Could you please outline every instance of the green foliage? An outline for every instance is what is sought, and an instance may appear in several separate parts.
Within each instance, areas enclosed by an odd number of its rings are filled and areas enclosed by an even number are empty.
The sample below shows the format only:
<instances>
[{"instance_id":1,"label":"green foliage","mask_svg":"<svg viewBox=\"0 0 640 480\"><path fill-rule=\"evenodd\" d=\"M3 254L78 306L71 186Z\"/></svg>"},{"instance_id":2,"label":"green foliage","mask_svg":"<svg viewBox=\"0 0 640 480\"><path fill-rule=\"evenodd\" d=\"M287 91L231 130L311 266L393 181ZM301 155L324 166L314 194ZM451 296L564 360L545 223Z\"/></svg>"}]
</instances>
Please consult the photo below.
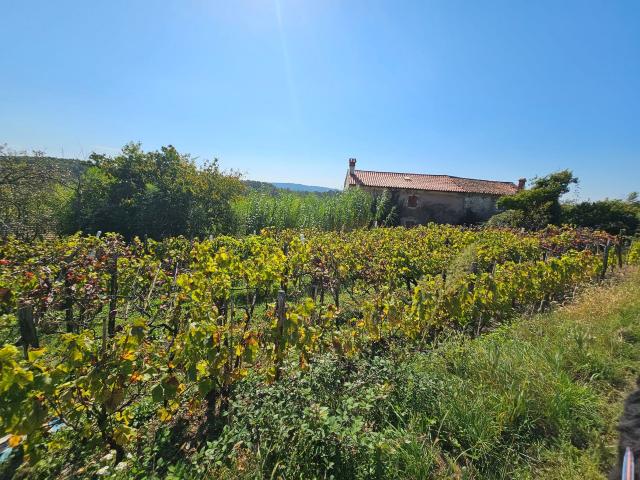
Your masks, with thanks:
<instances>
[{"instance_id":1,"label":"green foliage","mask_svg":"<svg viewBox=\"0 0 640 480\"><path fill-rule=\"evenodd\" d=\"M147 236L151 238L163 238L174 235L200 236L230 232L235 228L230 204L244 189L237 175L220 172L217 161L198 167L188 155L179 154L173 146L163 147L158 151L144 152L138 144L127 144L120 155L113 157L91 154L92 167L83 175L68 207L66 227L71 233L79 230L88 232L109 231L121 233L127 238Z\"/></svg>"},{"instance_id":2,"label":"green foliage","mask_svg":"<svg viewBox=\"0 0 640 480\"><path fill-rule=\"evenodd\" d=\"M57 232L61 227L59 221L61 206L66 205L71 194L71 187L86 167L83 162L47 157L41 152L16 152L7 148L6 145L0 145L0 215L0 236L11 234L27 240Z\"/></svg>"},{"instance_id":3,"label":"green foliage","mask_svg":"<svg viewBox=\"0 0 640 480\"><path fill-rule=\"evenodd\" d=\"M194 424L189 441L201 452L207 441L220 443L206 454L227 462L237 451L229 452L232 439L239 450L246 443L245 456L265 455L254 471L281 471L287 476L339 475L360 478L407 470L392 459L395 451L424 452L437 466L438 448L422 449L418 435L404 445L396 434L412 417L388 405L406 400L388 400L394 388L374 375L387 368L385 363L356 367L351 386L334 384L331 369L307 380L306 373L329 354L348 371L359 358L382 351L395 342L424 349L432 339L451 331L476 334L508 322L517 312L538 310L593 279L601 270L601 258L590 252L602 235L561 228L534 234L500 230L473 230L449 226L431 225L412 229L388 228L342 232L271 230L241 238L221 237L199 241L182 238L126 242L118 235L68 237L28 244L11 238L0 244L0 332L7 343L0 352L0 426L25 455L22 470L37 467L40 458L66 451L65 443L82 445L84 456L94 460L111 448L119 464L146 442L146 435L185 422ZM11 344L20 336L16 320L17 309L31 308L39 332L41 348L19 350ZM258 409L262 400L275 404L300 382L313 389L291 403L291 412L280 412L281 425ZM446 448L477 445L487 460L494 450L484 444L496 436L463 432L454 433ZM321 383L343 397L340 403L309 405L308 398L326 395L310 387ZM563 431L564 410L550 420L546 435ZM242 411L255 412L255 429L243 426ZM64 434L49 434L50 421L64 421ZM280 444L295 443L286 462ZM462 411L448 414L462 425L466 414ZM284 309L276 309L276 298L287 297ZM453 387L441 391L456 396L464 392ZM457 274L443 278L450 264ZM441 415L439 404L425 403ZM159 474L172 473L168 468L159 468ZM357 391L366 396L351 401ZM253 391L270 392L255 398ZM543 261L544 251L554 255ZM370 429L378 421L384 428Z\"/></svg>"},{"instance_id":4,"label":"green foliage","mask_svg":"<svg viewBox=\"0 0 640 480\"><path fill-rule=\"evenodd\" d=\"M487 227L494 228L520 228L525 224L526 220L524 212L520 210L506 210L492 216L485 224Z\"/></svg>"},{"instance_id":5,"label":"green foliage","mask_svg":"<svg viewBox=\"0 0 640 480\"><path fill-rule=\"evenodd\" d=\"M636 240L632 242L628 255L628 259L629 263L636 265L640 265L640 241Z\"/></svg>"},{"instance_id":6,"label":"green foliage","mask_svg":"<svg viewBox=\"0 0 640 480\"><path fill-rule=\"evenodd\" d=\"M522 223L517 226L532 229L542 228L549 224L559 225L561 221L561 209L559 200L562 195L568 193L571 184L577 184L578 180L569 170L562 170L534 180L531 188L517 192L516 194L502 197L497 201L497 206L502 209L521 211L523 216Z\"/></svg>"},{"instance_id":7,"label":"green foliage","mask_svg":"<svg viewBox=\"0 0 640 480\"><path fill-rule=\"evenodd\" d=\"M475 339L452 333L432 350L417 350L392 343L347 359L331 352L317 357L307 370L271 384L259 376L250 376L238 384L232 407L234 423L191 457L179 460L170 472L180 478L335 478L340 479L455 478L464 472L471 478L559 478L548 471L564 471L564 478L600 478L614 459L601 444L611 440L616 411L608 408L620 385L625 385L638 367L640 295L635 278L625 285L590 293L576 309L530 318ZM162 469L153 470L158 458L133 458L131 471L144 475L161 475Z\"/></svg>"},{"instance_id":8,"label":"green foliage","mask_svg":"<svg viewBox=\"0 0 640 480\"><path fill-rule=\"evenodd\" d=\"M389 227L398 225L398 215L393 196L388 189L384 189L382 193L375 198L374 204L375 210L374 219L377 226L385 227Z\"/></svg>"},{"instance_id":9,"label":"green foliage","mask_svg":"<svg viewBox=\"0 0 640 480\"><path fill-rule=\"evenodd\" d=\"M566 204L562 206L562 219L563 223L603 230L613 234L618 233L621 229L625 229L628 234L633 234L640 223L640 206L632 200L630 201L616 200L603 200L594 202L583 202L575 204Z\"/></svg>"}]
</instances>

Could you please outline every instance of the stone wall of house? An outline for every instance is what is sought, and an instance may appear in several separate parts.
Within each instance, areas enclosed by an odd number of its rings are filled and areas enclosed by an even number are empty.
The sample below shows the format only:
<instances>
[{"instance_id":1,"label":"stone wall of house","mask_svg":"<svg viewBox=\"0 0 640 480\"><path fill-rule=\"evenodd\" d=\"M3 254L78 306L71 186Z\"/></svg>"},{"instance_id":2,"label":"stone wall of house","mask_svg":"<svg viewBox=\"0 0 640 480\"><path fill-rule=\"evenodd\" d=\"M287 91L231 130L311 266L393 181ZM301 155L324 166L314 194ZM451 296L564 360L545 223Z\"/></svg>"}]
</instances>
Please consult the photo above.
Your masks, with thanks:
<instances>
[{"instance_id":1,"label":"stone wall of house","mask_svg":"<svg viewBox=\"0 0 640 480\"><path fill-rule=\"evenodd\" d=\"M485 221L497 212L496 202L499 197L494 195L466 194L465 197L465 211L467 215L472 217L473 222L481 221Z\"/></svg>"},{"instance_id":2,"label":"stone wall of house","mask_svg":"<svg viewBox=\"0 0 640 480\"><path fill-rule=\"evenodd\" d=\"M498 197L490 195L457 193L453 192L441 192L405 189L391 190L398 211L401 225L410 226L416 224L425 224L430 222L456 224L483 222L497 212L495 204ZM381 194L383 189L364 187L375 195Z\"/></svg>"}]
</instances>

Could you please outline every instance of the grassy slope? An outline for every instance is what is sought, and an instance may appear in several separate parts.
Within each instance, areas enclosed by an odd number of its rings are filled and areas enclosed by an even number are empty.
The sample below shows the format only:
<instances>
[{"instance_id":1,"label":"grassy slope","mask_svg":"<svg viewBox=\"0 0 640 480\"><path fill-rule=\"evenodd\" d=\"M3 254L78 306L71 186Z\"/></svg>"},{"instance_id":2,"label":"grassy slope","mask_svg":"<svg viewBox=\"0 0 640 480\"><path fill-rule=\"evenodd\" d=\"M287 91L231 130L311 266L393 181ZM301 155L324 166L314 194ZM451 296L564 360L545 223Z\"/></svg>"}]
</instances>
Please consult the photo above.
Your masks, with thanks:
<instances>
[{"instance_id":1,"label":"grassy slope","mask_svg":"<svg viewBox=\"0 0 640 480\"><path fill-rule=\"evenodd\" d=\"M588 290L582 295L580 300L550 315L542 316L513 327L517 337L557 358L559 367L566 371L573 383L584 386L595 399L596 414L600 420L598 427L588 439L587 443L579 449L564 441L538 453L538 461L529 463L525 470L531 478L562 479L574 478L579 479L602 478L616 461L617 441L616 426L623 407L624 398L635 388L635 383L640 371L640 271L631 270L622 283Z\"/></svg>"},{"instance_id":2,"label":"grassy slope","mask_svg":"<svg viewBox=\"0 0 640 480\"><path fill-rule=\"evenodd\" d=\"M465 385L462 403L467 405L466 418L456 419L459 428L471 430L470 453L482 447L490 449L498 443L504 450L497 449L487 456L488 469L479 461L480 471L470 477L576 479L602 478L615 460L617 420L622 410L623 399L633 387L640 365L640 275L634 270L619 284L589 288L576 302L550 313L522 320L480 339L464 342L462 359L453 359L449 372L459 375ZM514 436L512 445L495 435L497 431L508 431L514 427L521 433ZM471 457L472 470L479 464ZM512 457L514 463L505 460Z\"/></svg>"},{"instance_id":3,"label":"grassy slope","mask_svg":"<svg viewBox=\"0 0 640 480\"><path fill-rule=\"evenodd\" d=\"M460 351L445 345L445 356L451 358L447 372L458 377L462 383L460 400L443 400L445 411L455 416L450 423L467 437L468 452L460 451L457 464L469 463L468 474L459 476L474 478L513 478L580 479L603 478L615 461L617 439L615 429L625 395L633 389L640 365L640 273L630 270L622 282L588 289L574 302L553 312L522 320L482 338L463 342ZM448 467L445 477L460 469Z\"/></svg>"}]
</instances>

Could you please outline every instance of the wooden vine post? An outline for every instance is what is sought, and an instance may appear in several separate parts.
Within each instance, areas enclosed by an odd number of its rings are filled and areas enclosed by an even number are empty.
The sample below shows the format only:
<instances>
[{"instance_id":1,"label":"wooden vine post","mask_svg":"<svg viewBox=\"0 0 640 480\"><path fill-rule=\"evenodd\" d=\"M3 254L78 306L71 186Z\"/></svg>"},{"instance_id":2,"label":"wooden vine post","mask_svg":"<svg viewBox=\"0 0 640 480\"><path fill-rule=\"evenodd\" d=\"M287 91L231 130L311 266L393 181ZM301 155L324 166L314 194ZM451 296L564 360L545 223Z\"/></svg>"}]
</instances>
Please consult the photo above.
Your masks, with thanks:
<instances>
[{"instance_id":1,"label":"wooden vine post","mask_svg":"<svg viewBox=\"0 0 640 480\"><path fill-rule=\"evenodd\" d=\"M624 239L625 229L621 229L618 236L618 239L616 247L616 251L618 260L618 264L619 268L623 268L623 245Z\"/></svg>"},{"instance_id":2,"label":"wooden vine post","mask_svg":"<svg viewBox=\"0 0 640 480\"><path fill-rule=\"evenodd\" d=\"M276 355L275 380L278 381L281 377L282 362L284 357L285 343L286 299L285 290L280 289L277 296L276 309L277 322Z\"/></svg>"},{"instance_id":3,"label":"wooden vine post","mask_svg":"<svg viewBox=\"0 0 640 480\"><path fill-rule=\"evenodd\" d=\"M112 338L115 334L117 310L118 282L118 258L117 254L113 254L112 263L110 267L109 297L108 330L108 335Z\"/></svg>"},{"instance_id":4,"label":"wooden vine post","mask_svg":"<svg viewBox=\"0 0 640 480\"><path fill-rule=\"evenodd\" d=\"M39 342L33 316L33 305L23 304L18 308L17 315L19 328L25 359L28 359L28 353L29 347L39 348Z\"/></svg>"},{"instance_id":5,"label":"wooden vine post","mask_svg":"<svg viewBox=\"0 0 640 480\"><path fill-rule=\"evenodd\" d=\"M63 290L66 330L69 333L73 333L75 329L74 327L73 308L73 299L72 295L71 282L68 276L69 272L68 270L68 266L64 266L62 272L64 279L64 288Z\"/></svg>"},{"instance_id":6,"label":"wooden vine post","mask_svg":"<svg viewBox=\"0 0 640 480\"><path fill-rule=\"evenodd\" d=\"M605 278L608 265L610 247L611 243L609 239L608 239L604 249L603 258L603 262L601 274L600 277L602 281Z\"/></svg>"},{"instance_id":7,"label":"wooden vine post","mask_svg":"<svg viewBox=\"0 0 640 480\"><path fill-rule=\"evenodd\" d=\"M479 271L479 267L477 261L473 261L471 265L470 272L472 274L476 277ZM473 278L475 279L471 282L469 282L468 289L470 293L473 293L475 289L475 283L477 282L477 278Z\"/></svg>"}]
</instances>

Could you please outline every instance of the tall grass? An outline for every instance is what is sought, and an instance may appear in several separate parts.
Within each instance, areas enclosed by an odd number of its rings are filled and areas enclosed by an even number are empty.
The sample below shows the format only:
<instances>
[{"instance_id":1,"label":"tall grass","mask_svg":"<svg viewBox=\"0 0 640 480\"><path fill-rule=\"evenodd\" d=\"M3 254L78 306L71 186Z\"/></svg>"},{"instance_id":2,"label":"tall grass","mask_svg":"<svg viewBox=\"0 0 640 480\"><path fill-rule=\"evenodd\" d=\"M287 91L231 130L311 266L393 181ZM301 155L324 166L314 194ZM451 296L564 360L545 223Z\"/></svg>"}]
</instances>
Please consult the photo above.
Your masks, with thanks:
<instances>
[{"instance_id":1,"label":"tall grass","mask_svg":"<svg viewBox=\"0 0 640 480\"><path fill-rule=\"evenodd\" d=\"M236 201L233 208L238 224L238 233L243 234L258 232L264 228L270 227L278 229L295 228L316 228L322 230L349 230L367 226L372 222L373 214L373 201L372 196L360 189L350 189L336 194L304 194L282 191L274 194L257 191L253 191Z\"/></svg>"}]
</instances>

